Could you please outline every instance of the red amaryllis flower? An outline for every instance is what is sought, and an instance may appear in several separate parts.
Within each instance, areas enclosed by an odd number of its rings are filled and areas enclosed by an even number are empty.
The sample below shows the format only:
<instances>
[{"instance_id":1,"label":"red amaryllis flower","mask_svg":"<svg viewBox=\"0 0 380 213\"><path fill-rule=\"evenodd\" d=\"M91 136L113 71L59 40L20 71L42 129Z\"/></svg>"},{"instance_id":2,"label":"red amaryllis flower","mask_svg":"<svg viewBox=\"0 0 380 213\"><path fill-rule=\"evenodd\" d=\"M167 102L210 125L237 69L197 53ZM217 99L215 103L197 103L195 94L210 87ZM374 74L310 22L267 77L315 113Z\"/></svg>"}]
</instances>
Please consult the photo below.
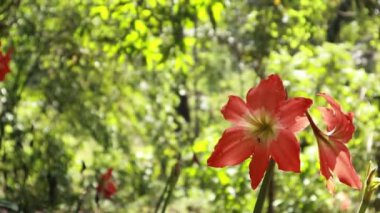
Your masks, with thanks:
<instances>
[{"instance_id":1,"label":"red amaryllis flower","mask_svg":"<svg viewBox=\"0 0 380 213\"><path fill-rule=\"evenodd\" d=\"M287 99L287 95L279 75L271 75L266 79L261 81L258 86L249 90L245 102L240 98L236 96L230 96L228 101L221 111L225 119L232 122L233 126L225 130L208 161L208 165L212 167L223 167L236 165L251 157L250 170L251 185L254 190L259 185L267 168L270 158L273 158L277 163L280 170L287 171L300 172L300 146L294 134L306 127L308 123L305 113L312 103L312 100L305 98L293 98Z\"/></svg>"},{"instance_id":2,"label":"red amaryllis flower","mask_svg":"<svg viewBox=\"0 0 380 213\"><path fill-rule=\"evenodd\" d=\"M102 174L101 178L99 181L97 188L97 195L101 195L106 198L109 198L116 193L117 190L116 185L112 177L112 168L110 168L103 174Z\"/></svg>"},{"instance_id":3,"label":"red amaryllis flower","mask_svg":"<svg viewBox=\"0 0 380 213\"><path fill-rule=\"evenodd\" d=\"M317 139L318 143L320 162L320 173L326 178L328 190L332 193L334 190L333 176L336 175L341 182L353 188L359 189L362 187L360 179L352 165L351 158L349 151L345 144L352 138L355 128L353 124L353 113L344 113L341 109L340 105L330 96L321 92L319 95L325 98L332 108L319 107L327 127L327 133L323 133L315 124L311 119L310 115L307 114L311 124L314 133Z\"/></svg>"},{"instance_id":4,"label":"red amaryllis flower","mask_svg":"<svg viewBox=\"0 0 380 213\"><path fill-rule=\"evenodd\" d=\"M10 72L9 64L11 57L10 59L11 52L9 49L6 54L2 54L4 53L0 50L0 81L3 81L5 77L6 74ZM1 48L1 44L0 42L0 46Z\"/></svg>"}]
</instances>

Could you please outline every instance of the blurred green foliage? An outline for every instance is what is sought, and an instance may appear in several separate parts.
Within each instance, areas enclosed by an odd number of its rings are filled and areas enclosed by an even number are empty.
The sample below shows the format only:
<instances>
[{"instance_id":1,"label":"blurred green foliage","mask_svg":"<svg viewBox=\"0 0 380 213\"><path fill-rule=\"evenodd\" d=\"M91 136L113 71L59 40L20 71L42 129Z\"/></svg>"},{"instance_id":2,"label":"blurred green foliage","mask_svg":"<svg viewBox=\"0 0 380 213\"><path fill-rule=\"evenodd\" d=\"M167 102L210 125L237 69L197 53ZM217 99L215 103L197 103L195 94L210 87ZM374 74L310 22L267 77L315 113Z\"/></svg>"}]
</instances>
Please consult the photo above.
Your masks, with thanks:
<instances>
[{"instance_id":1,"label":"blurred green foliage","mask_svg":"<svg viewBox=\"0 0 380 213\"><path fill-rule=\"evenodd\" d=\"M379 63L380 35L380 3L375 0L273 0L224 1L220 0L74 0L70 1L48 0L1 0L0 5L0 35L3 51L13 47L11 72L0 86L0 206L13 210L18 209L28 213L42 210L55 211L94 211L99 208L103 211L126 212L151 212L155 209L167 182L173 172L179 176L173 190L167 210L171 212L250 212L255 202L257 191L251 191L247 164L223 169L207 168L206 161L222 132L229 124L223 120L219 111L230 94L245 96L246 91L257 83L261 77L273 73L281 74L290 96L306 96L316 100L311 114L323 125L314 106L327 104L315 94L322 91L334 96L346 111L354 111L357 130L354 138L349 144L355 167L363 178L368 160L380 163L380 67ZM351 201L350 212L357 208L361 193L339 183L336 195L329 195L319 171L317 147L312 132L308 129L299 135L302 148L302 171L300 175L276 171L271 205L278 212L340 212L341 194L346 194ZM114 168L114 177L118 185L118 193L110 200L101 200L97 208L94 197L97 179L108 167ZM380 199L371 205L371 211L380 211Z\"/></svg>"}]
</instances>

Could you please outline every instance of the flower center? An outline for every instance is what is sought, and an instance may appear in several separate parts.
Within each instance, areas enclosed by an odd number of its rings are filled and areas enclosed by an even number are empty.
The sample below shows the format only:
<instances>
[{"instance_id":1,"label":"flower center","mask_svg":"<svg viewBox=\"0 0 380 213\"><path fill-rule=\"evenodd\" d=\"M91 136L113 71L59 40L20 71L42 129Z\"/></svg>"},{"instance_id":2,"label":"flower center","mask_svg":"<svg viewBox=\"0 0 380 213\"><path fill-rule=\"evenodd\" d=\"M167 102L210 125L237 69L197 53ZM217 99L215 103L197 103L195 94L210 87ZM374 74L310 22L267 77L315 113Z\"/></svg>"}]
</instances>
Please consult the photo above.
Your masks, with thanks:
<instances>
[{"instance_id":1,"label":"flower center","mask_svg":"<svg viewBox=\"0 0 380 213\"><path fill-rule=\"evenodd\" d=\"M278 133L278 123L274 116L264 110L260 110L252 114L250 114L246 117L247 125L248 123L247 128L249 134L253 135L253 137L257 138L257 139L259 143L264 142L264 143L272 140L276 138Z\"/></svg>"}]
</instances>

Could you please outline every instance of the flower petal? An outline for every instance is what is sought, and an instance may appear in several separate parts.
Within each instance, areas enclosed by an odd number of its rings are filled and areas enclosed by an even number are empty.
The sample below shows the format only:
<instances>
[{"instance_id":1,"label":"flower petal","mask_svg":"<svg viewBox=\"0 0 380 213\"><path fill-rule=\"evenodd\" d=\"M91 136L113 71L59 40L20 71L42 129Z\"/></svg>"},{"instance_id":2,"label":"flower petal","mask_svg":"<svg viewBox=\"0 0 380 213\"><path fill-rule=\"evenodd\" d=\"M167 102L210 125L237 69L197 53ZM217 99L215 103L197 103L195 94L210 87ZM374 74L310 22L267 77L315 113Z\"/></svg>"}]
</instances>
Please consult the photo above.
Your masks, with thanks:
<instances>
[{"instance_id":1,"label":"flower petal","mask_svg":"<svg viewBox=\"0 0 380 213\"><path fill-rule=\"evenodd\" d=\"M280 106L279 111L277 115L279 117L280 121L284 127L292 132L297 132L302 130L309 125L309 122L305 115L306 110L311 106L313 102L311 99L305 98L292 98L287 100Z\"/></svg>"},{"instance_id":2,"label":"flower petal","mask_svg":"<svg viewBox=\"0 0 380 213\"><path fill-rule=\"evenodd\" d=\"M251 108L252 110L256 110L262 108L270 112L275 113L280 103L285 100L287 95L283 86L282 81L278 75L270 75L267 79L261 80L258 86L250 89L247 94L247 103Z\"/></svg>"},{"instance_id":3,"label":"flower petal","mask_svg":"<svg viewBox=\"0 0 380 213\"><path fill-rule=\"evenodd\" d=\"M103 174L102 175L100 180L99 180L97 188L96 187L97 192L106 198L110 198L112 195L116 193L117 189L116 185L112 178L112 168L110 168Z\"/></svg>"},{"instance_id":4,"label":"flower petal","mask_svg":"<svg viewBox=\"0 0 380 213\"><path fill-rule=\"evenodd\" d=\"M329 137L329 139L335 142L343 143L347 143L353 136L355 129L354 124L353 126L352 118L347 118L351 116L352 115L342 115L340 120L341 120L339 125L336 126L336 127L332 133Z\"/></svg>"},{"instance_id":5,"label":"flower petal","mask_svg":"<svg viewBox=\"0 0 380 213\"><path fill-rule=\"evenodd\" d=\"M318 93L317 95L324 97L331 106L335 109L339 111L341 111L341 108L339 104L330 96L325 93Z\"/></svg>"},{"instance_id":6,"label":"flower petal","mask_svg":"<svg viewBox=\"0 0 380 213\"><path fill-rule=\"evenodd\" d=\"M110 182L109 180L104 188L104 192L103 190L104 196L105 198L109 198L114 194L116 193L117 189L115 184L111 179Z\"/></svg>"},{"instance_id":7,"label":"flower petal","mask_svg":"<svg viewBox=\"0 0 380 213\"><path fill-rule=\"evenodd\" d=\"M326 94L321 93L319 95L325 98L333 108L333 109L322 107L317 108L322 112L322 115L327 126L327 130L329 131L329 139L335 142L342 143L346 143L352 138L355 128L353 124L353 113L344 113L341 109L340 105L331 97Z\"/></svg>"},{"instance_id":8,"label":"flower petal","mask_svg":"<svg viewBox=\"0 0 380 213\"><path fill-rule=\"evenodd\" d=\"M247 106L243 100L239 97L235 96L229 96L229 99L226 105L222 108L221 112L226 120L230 121L231 122L238 122L243 119L244 115L249 112L249 110Z\"/></svg>"},{"instance_id":9,"label":"flower petal","mask_svg":"<svg viewBox=\"0 0 380 213\"><path fill-rule=\"evenodd\" d=\"M250 174L251 184L252 189L256 189L257 187L260 183L268 166L269 161L269 157L268 150L267 148L260 145L259 145L255 147L255 152L249 166L250 170Z\"/></svg>"},{"instance_id":10,"label":"flower petal","mask_svg":"<svg viewBox=\"0 0 380 213\"><path fill-rule=\"evenodd\" d=\"M10 48L4 56L0 49L0 81L3 81L5 78L6 74L10 72L9 63L11 59L11 51ZM1 47L1 43L0 45Z\"/></svg>"},{"instance_id":11,"label":"flower petal","mask_svg":"<svg viewBox=\"0 0 380 213\"><path fill-rule=\"evenodd\" d=\"M277 163L280 170L287 171L300 172L300 147L298 142L295 136L291 131L287 130L281 130L276 140L270 142L270 146L269 151L270 149L270 154L274 159Z\"/></svg>"},{"instance_id":12,"label":"flower petal","mask_svg":"<svg viewBox=\"0 0 380 213\"><path fill-rule=\"evenodd\" d=\"M327 142L321 141L319 138L318 143L319 152L320 164L320 172L326 179L326 180L331 182L333 168L335 168L336 160L336 156L334 151L330 145L327 144ZM329 183L328 181L327 185L329 189L330 190L332 183Z\"/></svg>"},{"instance_id":13,"label":"flower petal","mask_svg":"<svg viewBox=\"0 0 380 213\"><path fill-rule=\"evenodd\" d=\"M102 179L104 180L108 180L112 178L112 173L113 169L112 168L108 168L107 171L108 172L106 172L102 175Z\"/></svg>"},{"instance_id":14,"label":"flower petal","mask_svg":"<svg viewBox=\"0 0 380 213\"><path fill-rule=\"evenodd\" d=\"M255 140L246 136L244 128L239 127L233 127L226 129L215 148L214 151L210 157L207 162L208 166L217 167L232 166L241 163L252 155L254 148Z\"/></svg>"},{"instance_id":15,"label":"flower petal","mask_svg":"<svg viewBox=\"0 0 380 213\"><path fill-rule=\"evenodd\" d=\"M326 107L317 107L317 108L322 114L323 119L327 126L327 131L332 131L338 124L335 114L334 110L331 109Z\"/></svg>"},{"instance_id":16,"label":"flower petal","mask_svg":"<svg viewBox=\"0 0 380 213\"><path fill-rule=\"evenodd\" d=\"M330 179L332 175L331 172L336 175L341 182L353 188L360 189L361 187L361 183L360 178L357 174L352 164L350 154L348 149L343 143L339 143L329 144L323 141L319 141L318 143L320 159L320 170L323 176L328 180Z\"/></svg>"}]
</instances>

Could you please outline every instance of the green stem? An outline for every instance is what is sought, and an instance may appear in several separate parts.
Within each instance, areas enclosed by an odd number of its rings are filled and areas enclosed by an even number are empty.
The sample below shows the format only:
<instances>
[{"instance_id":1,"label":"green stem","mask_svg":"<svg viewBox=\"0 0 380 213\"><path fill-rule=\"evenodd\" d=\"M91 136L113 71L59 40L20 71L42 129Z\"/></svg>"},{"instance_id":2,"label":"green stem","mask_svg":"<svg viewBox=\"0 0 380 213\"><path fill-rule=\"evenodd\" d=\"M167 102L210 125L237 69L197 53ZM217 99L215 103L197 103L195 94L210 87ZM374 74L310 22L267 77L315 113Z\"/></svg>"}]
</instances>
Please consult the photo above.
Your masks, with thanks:
<instances>
[{"instance_id":1,"label":"green stem","mask_svg":"<svg viewBox=\"0 0 380 213\"><path fill-rule=\"evenodd\" d=\"M363 199L360 205L360 207L358 211L358 213L365 213L365 212L369 205L369 202L368 202Z\"/></svg>"},{"instance_id":2,"label":"green stem","mask_svg":"<svg viewBox=\"0 0 380 213\"><path fill-rule=\"evenodd\" d=\"M172 173L171 175L168 179L166 183L163 191L160 197L158 202L157 203L155 208L154 213L158 213L159 209L161 205L164 200L166 194L169 189L170 185L169 187L172 177Z\"/></svg>"},{"instance_id":3,"label":"green stem","mask_svg":"<svg viewBox=\"0 0 380 213\"><path fill-rule=\"evenodd\" d=\"M370 184L371 178L371 174L369 174L367 178L367 180L364 187L362 199L360 205L358 212L359 213L365 213L370 203L371 198L373 191L369 190L369 188L368 188ZM374 174L373 172L372 175Z\"/></svg>"},{"instance_id":4,"label":"green stem","mask_svg":"<svg viewBox=\"0 0 380 213\"><path fill-rule=\"evenodd\" d=\"M274 170L274 167L275 163L273 159L270 159L269 165L266 171L261 187L257 198L253 212L254 213L261 213L265 202L265 198L269 187L270 182L272 178Z\"/></svg>"}]
</instances>

